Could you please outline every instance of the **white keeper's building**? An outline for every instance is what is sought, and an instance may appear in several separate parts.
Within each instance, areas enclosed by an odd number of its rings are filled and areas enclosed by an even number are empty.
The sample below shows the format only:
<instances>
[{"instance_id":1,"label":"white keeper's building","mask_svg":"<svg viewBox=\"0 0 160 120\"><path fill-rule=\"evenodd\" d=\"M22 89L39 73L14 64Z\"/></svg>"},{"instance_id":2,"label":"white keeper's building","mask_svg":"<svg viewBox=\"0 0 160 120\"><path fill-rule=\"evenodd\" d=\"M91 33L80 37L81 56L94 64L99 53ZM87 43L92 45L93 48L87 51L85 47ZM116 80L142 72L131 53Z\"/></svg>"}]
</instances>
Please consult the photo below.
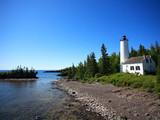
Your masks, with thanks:
<instances>
[{"instance_id":1,"label":"white keeper's building","mask_svg":"<svg viewBox=\"0 0 160 120\"><path fill-rule=\"evenodd\" d=\"M128 44L128 40L127 40L125 35L123 35L122 38L122 40L120 40L120 72L126 72L138 74L140 75L141 73L143 76L144 72L151 73L157 72L156 71L156 67L155 63L151 57L152 56L146 55L135 57L133 57L129 58L129 51Z\"/></svg>"}]
</instances>

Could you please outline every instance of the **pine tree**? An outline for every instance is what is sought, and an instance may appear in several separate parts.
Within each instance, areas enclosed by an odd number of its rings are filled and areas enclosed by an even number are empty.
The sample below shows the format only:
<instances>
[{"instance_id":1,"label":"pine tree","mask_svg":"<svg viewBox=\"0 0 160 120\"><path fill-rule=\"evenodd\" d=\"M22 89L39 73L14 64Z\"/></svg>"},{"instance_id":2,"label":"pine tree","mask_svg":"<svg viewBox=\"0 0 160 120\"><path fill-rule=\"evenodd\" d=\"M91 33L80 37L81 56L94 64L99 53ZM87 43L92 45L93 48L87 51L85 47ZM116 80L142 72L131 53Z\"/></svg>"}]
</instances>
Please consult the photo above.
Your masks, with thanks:
<instances>
[{"instance_id":1,"label":"pine tree","mask_svg":"<svg viewBox=\"0 0 160 120\"><path fill-rule=\"evenodd\" d=\"M86 70L85 75L86 78L90 78L91 76L91 60L89 55L87 55Z\"/></svg>"},{"instance_id":2,"label":"pine tree","mask_svg":"<svg viewBox=\"0 0 160 120\"><path fill-rule=\"evenodd\" d=\"M82 80L84 77L84 67L82 62L80 62L77 68L77 71L75 77L77 80Z\"/></svg>"},{"instance_id":3,"label":"pine tree","mask_svg":"<svg viewBox=\"0 0 160 120\"><path fill-rule=\"evenodd\" d=\"M159 47L157 40L155 43L155 48L154 46L155 51L154 56L154 60L156 64L157 67L158 63L158 57L160 53L160 45Z\"/></svg>"},{"instance_id":4,"label":"pine tree","mask_svg":"<svg viewBox=\"0 0 160 120\"><path fill-rule=\"evenodd\" d=\"M160 53L160 46L159 46L157 41L156 40L155 46L155 50L157 55L159 55Z\"/></svg>"},{"instance_id":5,"label":"pine tree","mask_svg":"<svg viewBox=\"0 0 160 120\"><path fill-rule=\"evenodd\" d=\"M74 77L76 73L76 69L73 63L71 70L72 74L72 79Z\"/></svg>"},{"instance_id":6,"label":"pine tree","mask_svg":"<svg viewBox=\"0 0 160 120\"><path fill-rule=\"evenodd\" d=\"M106 75L104 74L108 74L109 70L109 64L107 51L104 44L103 43L101 48L102 58L102 64L100 70L101 74Z\"/></svg>"},{"instance_id":7,"label":"pine tree","mask_svg":"<svg viewBox=\"0 0 160 120\"><path fill-rule=\"evenodd\" d=\"M84 72L86 72L87 63L85 59L84 64Z\"/></svg>"},{"instance_id":8,"label":"pine tree","mask_svg":"<svg viewBox=\"0 0 160 120\"><path fill-rule=\"evenodd\" d=\"M140 44L138 52L138 55L141 56L146 54L146 50L145 47Z\"/></svg>"},{"instance_id":9,"label":"pine tree","mask_svg":"<svg viewBox=\"0 0 160 120\"><path fill-rule=\"evenodd\" d=\"M97 63L95 57L95 53L93 51L90 56L91 62L91 70L90 68L91 77L94 77L97 72L98 74L98 68Z\"/></svg>"},{"instance_id":10,"label":"pine tree","mask_svg":"<svg viewBox=\"0 0 160 120\"><path fill-rule=\"evenodd\" d=\"M72 74L71 67L69 69L68 75L68 79L71 79L72 78Z\"/></svg>"},{"instance_id":11,"label":"pine tree","mask_svg":"<svg viewBox=\"0 0 160 120\"><path fill-rule=\"evenodd\" d=\"M94 77L97 72L98 72L98 68L97 63L96 61L94 52L91 53L91 54L87 56L87 62L85 62L86 66L85 64L86 67L83 68L86 69L85 76L85 77L89 78Z\"/></svg>"},{"instance_id":12,"label":"pine tree","mask_svg":"<svg viewBox=\"0 0 160 120\"><path fill-rule=\"evenodd\" d=\"M115 63L116 72L120 72L120 54L116 56Z\"/></svg>"},{"instance_id":13,"label":"pine tree","mask_svg":"<svg viewBox=\"0 0 160 120\"><path fill-rule=\"evenodd\" d=\"M157 72L156 71L157 77L157 83L159 83L160 85L160 56L159 54L158 59Z\"/></svg>"},{"instance_id":14,"label":"pine tree","mask_svg":"<svg viewBox=\"0 0 160 120\"><path fill-rule=\"evenodd\" d=\"M132 46L131 49L130 57L136 57L137 55L137 51L135 49L134 50Z\"/></svg>"},{"instance_id":15,"label":"pine tree","mask_svg":"<svg viewBox=\"0 0 160 120\"><path fill-rule=\"evenodd\" d=\"M109 69L109 73L116 73L115 61L116 59L116 53L114 51L111 55L110 57L109 55L109 64L110 68Z\"/></svg>"},{"instance_id":16,"label":"pine tree","mask_svg":"<svg viewBox=\"0 0 160 120\"><path fill-rule=\"evenodd\" d=\"M150 52L150 56L151 55L156 64L157 67L158 61L158 56L160 53L160 45L159 47L157 40L155 43L155 47L151 44L150 50L151 48Z\"/></svg>"},{"instance_id":17,"label":"pine tree","mask_svg":"<svg viewBox=\"0 0 160 120\"><path fill-rule=\"evenodd\" d=\"M130 57L133 57L133 52L134 50L132 46L131 49Z\"/></svg>"}]
</instances>

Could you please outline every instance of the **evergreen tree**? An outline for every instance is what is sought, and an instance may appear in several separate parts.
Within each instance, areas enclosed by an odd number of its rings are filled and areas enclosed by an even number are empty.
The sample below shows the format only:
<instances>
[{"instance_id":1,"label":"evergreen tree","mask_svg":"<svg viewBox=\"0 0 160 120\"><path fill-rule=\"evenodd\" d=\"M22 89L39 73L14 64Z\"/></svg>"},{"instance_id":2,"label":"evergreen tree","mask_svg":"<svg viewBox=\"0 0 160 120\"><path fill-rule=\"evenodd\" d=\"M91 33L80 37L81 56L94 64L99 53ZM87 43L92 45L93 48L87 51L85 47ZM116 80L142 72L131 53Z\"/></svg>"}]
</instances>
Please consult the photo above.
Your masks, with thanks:
<instances>
[{"instance_id":1,"label":"evergreen tree","mask_svg":"<svg viewBox=\"0 0 160 120\"><path fill-rule=\"evenodd\" d=\"M102 58L99 58L98 63L97 62L99 73L102 73L102 67L103 63L102 62Z\"/></svg>"},{"instance_id":2,"label":"evergreen tree","mask_svg":"<svg viewBox=\"0 0 160 120\"><path fill-rule=\"evenodd\" d=\"M136 57L137 55L137 51L135 49L134 50L132 46L131 49L130 57Z\"/></svg>"},{"instance_id":3,"label":"evergreen tree","mask_svg":"<svg viewBox=\"0 0 160 120\"><path fill-rule=\"evenodd\" d=\"M152 57L155 61L155 55L156 57L155 53L155 49L153 45L151 44L150 48L150 52L149 53Z\"/></svg>"},{"instance_id":4,"label":"evergreen tree","mask_svg":"<svg viewBox=\"0 0 160 120\"><path fill-rule=\"evenodd\" d=\"M87 55L86 70L85 75L86 78L90 78L91 76L91 60L89 55Z\"/></svg>"},{"instance_id":5,"label":"evergreen tree","mask_svg":"<svg viewBox=\"0 0 160 120\"><path fill-rule=\"evenodd\" d=\"M91 77L94 77L97 72L98 74L98 68L97 63L95 57L95 53L93 51L90 56L91 62L91 70L90 68Z\"/></svg>"},{"instance_id":6,"label":"evergreen tree","mask_svg":"<svg viewBox=\"0 0 160 120\"><path fill-rule=\"evenodd\" d=\"M160 46L159 46L157 41L156 40L155 47L156 55L158 56L160 53Z\"/></svg>"},{"instance_id":7,"label":"evergreen tree","mask_svg":"<svg viewBox=\"0 0 160 120\"><path fill-rule=\"evenodd\" d=\"M109 68L109 64L107 51L104 44L103 43L101 48L102 58L102 65L99 66L101 66L100 71L100 73L104 75L107 74L108 74Z\"/></svg>"},{"instance_id":8,"label":"evergreen tree","mask_svg":"<svg viewBox=\"0 0 160 120\"><path fill-rule=\"evenodd\" d=\"M84 67L82 62L80 62L77 68L77 71L75 77L77 80L82 80L84 77Z\"/></svg>"},{"instance_id":9,"label":"evergreen tree","mask_svg":"<svg viewBox=\"0 0 160 120\"><path fill-rule=\"evenodd\" d=\"M71 70L72 74L72 79L74 77L76 73L76 69L73 63Z\"/></svg>"},{"instance_id":10,"label":"evergreen tree","mask_svg":"<svg viewBox=\"0 0 160 120\"><path fill-rule=\"evenodd\" d=\"M68 75L68 79L71 79L72 78L72 74L71 67L69 69Z\"/></svg>"},{"instance_id":11,"label":"evergreen tree","mask_svg":"<svg viewBox=\"0 0 160 120\"><path fill-rule=\"evenodd\" d=\"M110 57L109 55L109 67L110 65L109 72L112 73L116 73L115 61L116 59L116 53L114 51L111 55Z\"/></svg>"},{"instance_id":12,"label":"evergreen tree","mask_svg":"<svg viewBox=\"0 0 160 120\"><path fill-rule=\"evenodd\" d=\"M159 54L158 59L157 72L156 71L157 77L157 83L159 83L160 85L160 56Z\"/></svg>"},{"instance_id":13,"label":"evergreen tree","mask_svg":"<svg viewBox=\"0 0 160 120\"><path fill-rule=\"evenodd\" d=\"M94 52L91 53L91 54L87 56L87 62L85 63L86 65L87 66L83 68L86 69L85 77L89 78L94 77L97 72L98 72L98 68L97 63L96 61Z\"/></svg>"},{"instance_id":14,"label":"evergreen tree","mask_svg":"<svg viewBox=\"0 0 160 120\"><path fill-rule=\"evenodd\" d=\"M120 72L120 54L116 56L115 63L116 72Z\"/></svg>"},{"instance_id":15,"label":"evergreen tree","mask_svg":"<svg viewBox=\"0 0 160 120\"><path fill-rule=\"evenodd\" d=\"M160 53L160 45L159 47L157 40L155 43L155 48L151 43L150 51L151 52L149 52L152 57L152 58L155 62L157 67L158 60L158 56Z\"/></svg>"},{"instance_id":16,"label":"evergreen tree","mask_svg":"<svg viewBox=\"0 0 160 120\"><path fill-rule=\"evenodd\" d=\"M147 54L146 53L145 47L140 44L138 52L139 57L140 56Z\"/></svg>"},{"instance_id":17,"label":"evergreen tree","mask_svg":"<svg viewBox=\"0 0 160 120\"><path fill-rule=\"evenodd\" d=\"M111 55L110 57L109 55L109 65L110 69L109 67L109 73L114 74L112 73L116 73L120 71L120 55L121 54L117 55L116 54L114 51Z\"/></svg>"},{"instance_id":18,"label":"evergreen tree","mask_svg":"<svg viewBox=\"0 0 160 120\"><path fill-rule=\"evenodd\" d=\"M146 55L150 55L150 50L149 49L145 49Z\"/></svg>"},{"instance_id":19,"label":"evergreen tree","mask_svg":"<svg viewBox=\"0 0 160 120\"><path fill-rule=\"evenodd\" d=\"M155 48L154 46L155 52L153 58L156 64L157 67L158 61L158 57L160 53L160 48L157 41L155 43Z\"/></svg>"},{"instance_id":20,"label":"evergreen tree","mask_svg":"<svg viewBox=\"0 0 160 120\"><path fill-rule=\"evenodd\" d=\"M86 72L87 63L85 59L84 64L84 71Z\"/></svg>"}]
</instances>

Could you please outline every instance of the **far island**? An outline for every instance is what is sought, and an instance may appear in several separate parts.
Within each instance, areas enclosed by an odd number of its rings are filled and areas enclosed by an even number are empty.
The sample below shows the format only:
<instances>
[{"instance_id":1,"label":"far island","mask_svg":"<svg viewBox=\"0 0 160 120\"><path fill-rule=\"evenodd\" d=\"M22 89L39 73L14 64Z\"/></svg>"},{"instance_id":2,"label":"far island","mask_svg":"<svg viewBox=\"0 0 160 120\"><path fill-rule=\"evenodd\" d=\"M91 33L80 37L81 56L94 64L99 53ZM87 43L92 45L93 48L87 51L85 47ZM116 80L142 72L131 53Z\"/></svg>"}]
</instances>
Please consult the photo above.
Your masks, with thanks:
<instances>
[{"instance_id":1,"label":"far island","mask_svg":"<svg viewBox=\"0 0 160 120\"><path fill-rule=\"evenodd\" d=\"M21 66L18 66L17 69L12 70L7 72L0 72L0 79L11 79L9 80L14 79L12 80L19 79L23 79L30 80L28 79L33 80L34 80L34 79L39 77L36 76L38 72L36 71L35 71L32 67L30 71L27 67L22 68Z\"/></svg>"},{"instance_id":2,"label":"far island","mask_svg":"<svg viewBox=\"0 0 160 120\"><path fill-rule=\"evenodd\" d=\"M47 71L42 72L44 73L54 73L61 72L61 70L49 70Z\"/></svg>"}]
</instances>

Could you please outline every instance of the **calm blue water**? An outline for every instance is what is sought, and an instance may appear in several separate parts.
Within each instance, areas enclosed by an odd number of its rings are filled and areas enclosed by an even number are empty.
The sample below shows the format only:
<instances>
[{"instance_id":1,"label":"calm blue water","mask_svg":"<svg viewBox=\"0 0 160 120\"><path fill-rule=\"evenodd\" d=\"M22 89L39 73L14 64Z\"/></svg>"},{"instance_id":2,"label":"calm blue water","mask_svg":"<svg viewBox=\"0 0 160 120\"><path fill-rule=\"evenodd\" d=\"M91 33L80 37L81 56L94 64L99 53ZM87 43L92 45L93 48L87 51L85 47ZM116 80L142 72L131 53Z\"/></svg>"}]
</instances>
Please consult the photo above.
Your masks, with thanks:
<instances>
[{"instance_id":1,"label":"calm blue water","mask_svg":"<svg viewBox=\"0 0 160 120\"><path fill-rule=\"evenodd\" d=\"M40 113L44 111L47 105L51 104L55 101L58 101L58 99L64 98L67 96L62 91L56 90L51 90L51 87L55 86L49 83L52 81L56 81L56 80L61 77L56 76L57 73L43 73L43 71L38 71L38 74L39 80L30 82L16 82L0 81L0 119L18 119L23 118L28 119L36 117ZM58 93L58 97L57 95ZM28 115L29 113L29 117Z\"/></svg>"},{"instance_id":2,"label":"calm blue water","mask_svg":"<svg viewBox=\"0 0 160 120\"><path fill-rule=\"evenodd\" d=\"M10 81L0 81L0 120L33 120L37 118L40 119L50 120L61 119L63 120L68 119L98 119L97 116L93 115L93 113L88 112L77 102L72 100L74 99L67 95L68 94L63 91L57 89L53 89L51 88L57 86L50 83L52 81L57 81L57 79L62 78L55 75L58 73L43 73L43 71L38 71L38 73L37 77L39 77L40 78L36 81L26 81L22 82ZM69 104L73 104L74 105L69 105Z\"/></svg>"}]
</instances>

